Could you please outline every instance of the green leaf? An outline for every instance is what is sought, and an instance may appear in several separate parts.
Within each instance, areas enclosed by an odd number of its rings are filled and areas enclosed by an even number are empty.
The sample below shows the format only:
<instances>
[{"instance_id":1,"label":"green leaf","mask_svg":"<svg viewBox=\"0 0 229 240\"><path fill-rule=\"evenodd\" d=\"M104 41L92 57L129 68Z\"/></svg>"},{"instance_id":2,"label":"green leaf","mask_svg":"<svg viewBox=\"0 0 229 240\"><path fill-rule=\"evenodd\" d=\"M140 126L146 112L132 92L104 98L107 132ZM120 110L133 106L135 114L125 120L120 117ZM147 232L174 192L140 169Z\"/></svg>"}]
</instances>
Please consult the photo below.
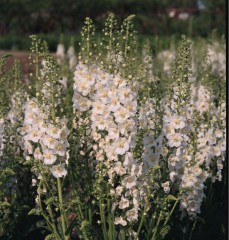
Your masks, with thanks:
<instances>
[{"instance_id":1,"label":"green leaf","mask_svg":"<svg viewBox=\"0 0 229 240\"><path fill-rule=\"evenodd\" d=\"M168 226L163 226L160 231L159 236L161 239L164 239L167 234L168 234L170 230L170 226L166 225Z\"/></svg>"},{"instance_id":2,"label":"green leaf","mask_svg":"<svg viewBox=\"0 0 229 240\"><path fill-rule=\"evenodd\" d=\"M177 201L179 199L177 198L176 197L172 195L168 195L167 199L170 201Z\"/></svg>"},{"instance_id":3,"label":"green leaf","mask_svg":"<svg viewBox=\"0 0 229 240\"><path fill-rule=\"evenodd\" d=\"M55 238L54 234L50 234L46 236L45 239L46 240L55 240Z\"/></svg>"},{"instance_id":4,"label":"green leaf","mask_svg":"<svg viewBox=\"0 0 229 240\"><path fill-rule=\"evenodd\" d=\"M29 215L36 215L40 212L36 209L34 208L30 210L28 214Z\"/></svg>"}]
</instances>

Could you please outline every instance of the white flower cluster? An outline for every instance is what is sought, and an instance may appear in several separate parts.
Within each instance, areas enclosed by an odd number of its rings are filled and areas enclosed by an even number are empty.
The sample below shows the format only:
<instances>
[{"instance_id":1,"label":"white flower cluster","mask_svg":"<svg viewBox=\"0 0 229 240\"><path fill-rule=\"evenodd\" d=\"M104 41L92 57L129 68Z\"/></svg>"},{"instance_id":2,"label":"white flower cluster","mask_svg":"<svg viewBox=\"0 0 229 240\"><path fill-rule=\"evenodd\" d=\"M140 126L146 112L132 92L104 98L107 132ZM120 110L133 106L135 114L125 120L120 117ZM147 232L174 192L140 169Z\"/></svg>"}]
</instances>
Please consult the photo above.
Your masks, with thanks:
<instances>
[{"instance_id":1,"label":"white flower cluster","mask_svg":"<svg viewBox=\"0 0 229 240\"><path fill-rule=\"evenodd\" d=\"M197 137L197 144L196 148L198 161L205 164L205 166L210 173L215 161L218 170L215 177L213 172L212 174L212 180L214 181L217 179L221 181L222 178L221 173L223 166L223 162L225 158L226 146L226 134L225 130L226 124L226 113L225 102L220 103L220 106L216 107L213 103L214 98L211 96L210 91L201 85L198 89L194 87L192 87L192 103L193 107L200 115L200 121L202 122L196 131L198 132ZM209 119L205 120L204 117L204 113L207 113ZM219 123L221 126L220 128Z\"/></svg>"},{"instance_id":2,"label":"white flower cluster","mask_svg":"<svg viewBox=\"0 0 229 240\"><path fill-rule=\"evenodd\" d=\"M131 84L118 75L114 76L94 66L88 67L80 63L76 69L75 74L74 95L73 99L74 107L79 111L84 111L91 110L90 116L91 124L91 135L95 142L93 147L96 153L96 160L104 163L108 171L109 183L112 188L111 194L115 200L113 207L119 213L122 209L122 214L115 218L115 224L127 225L127 221L130 222L137 220L138 216L139 198L138 179L142 172L142 168L133 157L133 150L136 134L136 122L135 115L137 111L137 96Z\"/></svg>"},{"instance_id":3,"label":"white flower cluster","mask_svg":"<svg viewBox=\"0 0 229 240\"><path fill-rule=\"evenodd\" d=\"M139 125L140 129L142 129L146 131L143 138L143 154L142 152L143 166L144 172L147 173L149 169L150 168L155 166L160 163L159 162L160 157L166 157L168 152L168 150L166 147L162 146L162 139L161 137L157 138L159 134L155 131L160 125L160 117L159 119L158 114L156 111L162 106L156 106L156 99L154 98L150 98L152 99L147 99L145 103L141 104L141 105L139 109Z\"/></svg>"},{"instance_id":4,"label":"white flower cluster","mask_svg":"<svg viewBox=\"0 0 229 240\"><path fill-rule=\"evenodd\" d=\"M211 96L210 91L202 85L201 85L198 87L197 87L193 84L191 87L191 103L194 109L200 113L201 114L202 114L210 109L211 110L213 96Z\"/></svg>"},{"instance_id":5,"label":"white flower cluster","mask_svg":"<svg viewBox=\"0 0 229 240\"><path fill-rule=\"evenodd\" d=\"M56 55L57 59L57 63L60 65L64 62L65 58L65 48L64 44L61 43L57 45Z\"/></svg>"},{"instance_id":6,"label":"white flower cluster","mask_svg":"<svg viewBox=\"0 0 229 240\"><path fill-rule=\"evenodd\" d=\"M61 177L66 176L67 172L65 168L65 164L68 164L68 154L67 150L69 146L67 139L69 132L66 119L62 119L56 118L56 123L51 123L47 116L48 108L44 106L40 106L35 99L31 99L26 102L24 111L25 115L24 123L22 128L20 129L20 133L23 137L23 143L22 148L23 148L26 159L34 158L36 160L42 161L42 163L50 168L50 170L54 177L58 178Z\"/></svg>"},{"instance_id":7,"label":"white flower cluster","mask_svg":"<svg viewBox=\"0 0 229 240\"><path fill-rule=\"evenodd\" d=\"M22 117L22 109L24 102L25 101L27 97L27 93L23 91L15 91L11 97L11 108L7 115L7 119L9 119L13 126L14 125L19 123L23 120Z\"/></svg>"},{"instance_id":8,"label":"white flower cluster","mask_svg":"<svg viewBox=\"0 0 229 240\"><path fill-rule=\"evenodd\" d=\"M159 59L163 65L163 69L166 73L170 73L171 72L171 68L176 56L176 53L174 51L170 50L164 50L160 52L159 52L157 56L157 59Z\"/></svg>"},{"instance_id":9,"label":"white flower cluster","mask_svg":"<svg viewBox=\"0 0 229 240\"><path fill-rule=\"evenodd\" d=\"M91 107L92 103L91 99L93 94L94 88L94 83L95 85L97 74L98 76L97 70L95 67L91 67L89 71L88 67L80 62L76 67L74 74L74 83L73 88L74 92L73 99L73 106L76 110L80 112L84 112L88 111Z\"/></svg>"},{"instance_id":10,"label":"white flower cluster","mask_svg":"<svg viewBox=\"0 0 229 240\"><path fill-rule=\"evenodd\" d=\"M0 158L3 154L4 144L4 119L2 118L0 118Z\"/></svg>"},{"instance_id":11,"label":"white flower cluster","mask_svg":"<svg viewBox=\"0 0 229 240\"><path fill-rule=\"evenodd\" d=\"M150 98L152 99L147 99L144 103L143 102L139 108L139 119L138 117L139 125L140 129L149 130L149 129L154 130L156 125L157 117L157 115L155 111L156 107L156 99L154 98Z\"/></svg>"},{"instance_id":12,"label":"white flower cluster","mask_svg":"<svg viewBox=\"0 0 229 240\"><path fill-rule=\"evenodd\" d=\"M190 129L190 117L187 112L179 114L171 110L167 109L163 118L163 134L166 140L165 143L170 150L170 154L168 160L168 165L170 172L170 180L173 182L177 181L179 182L181 178L183 169L187 162L191 160L190 152L190 139L189 135Z\"/></svg>"},{"instance_id":13,"label":"white flower cluster","mask_svg":"<svg viewBox=\"0 0 229 240\"><path fill-rule=\"evenodd\" d=\"M149 162L149 159L154 161L154 164L147 164L148 167L152 167L156 164L160 164L160 159L167 161L169 172L168 178L171 180L161 184L162 185L164 192L168 194L171 189L184 189L184 194L182 194L182 199L180 203L181 209L184 213L184 209L191 216L199 212L200 205L204 196L203 191L204 187L203 183L206 178L198 178L202 173L202 169L198 168L200 172L199 175L194 175L192 171L197 171L197 166L194 168L190 167L193 159L193 148L190 139L190 133L191 129L190 122L190 115L188 111L179 113L181 114L176 113L176 109L164 104L164 112L162 129L161 133L158 137L150 130L151 134L144 138L143 142L144 146L143 158L144 164ZM196 187L195 189L191 187L194 182ZM170 105L175 106L175 103Z\"/></svg>"},{"instance_id":14,"label":"white flower cluster","mask_svg":"<svg viewBox=\"0 0 229 240\"><path fill-rule=\"evenodd\" d=\"M198 161L204 163L207 170L210 172L213 167L216 161L217 172L215 177L215 173L212 173L212 180L214 181L217 179L221 181L222 179L221 172L223 168L223 162L225 159L226 146L225 131L218 129L212 127L207 130L206 131L206 126L201 125L199 129L197 141L197 155Z\"/></svg>"},{"instance_id":15,"label":"white flower cluster","mask_svg":"<svg viewBox=\"0 0 229 240\"><path fill-rule=\"evenodd\" d=\"M144 65L145 69L144 67L144 72L146 75L147 79L149 83L155 82L156 79L155 78L153 72L153 57L149 52L147 49L143 48L142 52L142 56Z\"/></svg>"},{"instance_id":16,"label":"white flower cluster","mask_svg":"<svg viewBox=\"0 0 229 240\"><path fill-rule=\"evenodd\" d=\"M190 217L194 217L200 213L200 208L204 195L204 185L207 178L211 178L213 181L222 179L221 172L223 168L223 162L225 158L226 145L225 142L225 109L224 103L217 107L215 105L209 91L201 85L199 89L192 87L189 93L192 97L189 104L181 100L179 109L177 112L177 98L179 95L175 86L173 89L173 98L169 104L162 104L164 111L162 122L162 126L158 125L159 121L153 121L153 119L157 119L155 115L157 115L155 108L151 109L155 101L148 99L141 107L139 113L139 119L140 125L143 129L147 129L147 133L143 139L143 153L142 157L146 168L154 167L156 164L160 164L160 158L168 161L169 176L170 180L162 184L165 192L169 194L170 188L179 189L183 191L182 198L180 205L183 215L187 212ZM156 129L161 128L161 135L155 134L154 129L156 126ZM209 123L207 122L205 113L209 111L210 114ZM220 128L218 124L217 117L221 124Z\"/></svg>"},{"instance_id":17,"label":"white flower cluster","mask_svg":"<svg viewBox=\"0 0 229 240\"><path fill-rule=\"evenodd\" d=\"M194 166L185 166L184 171L182 178L181 185L180 183L180 188L185 189L185 191L183 195L182 193L182 198L180 204L180 208L183 214L183 216L185 212L183 210L187 211L189 216L191 217L195 217L196 215L201 213L200 209L202 201L205 196L204 191L205 186L204 184L209 174L200 167L200 163L197 162Z\"/></svg>"},{"instance_id":18,"label":"white flower cluster","mask_svg":"<svg viewBox=\"0 0 229 240\"><path fill-rule=\"evenodd\" d=\"M77 61L75 50L73 46L69 46L68 50L67 51L67 55L69 63L69 68L72 70L76 67Z\"/></svg>"},{"instance_id":19,"label":"white flower cluster","mask_svg":"<svg viewBox=\"0 0 229 240\"><path fill-rule=\"evenodd\" d=\"M208 46L208 53L209 59L213 73L214 73L224 78L226 75L226 61L225 48L225 44L223 48L222 45L216 42L214 42L214 43Z\"/></svg>"},{"instance_id":20,"label":"white flower cluster","mask_svg":"<svg viewBox=\"0 0 229 240\"><path fill-rule=\"evenodd\" d=\"M77 63L77 60L74 46L72 45L69 46L66 53L65 52L65 48L64 44L58 44L57 48L56 53L57 62L58 64L63 66L65 62L67 63L70 70L74 70L75 67Z\"/></svg>"}]
</instances>

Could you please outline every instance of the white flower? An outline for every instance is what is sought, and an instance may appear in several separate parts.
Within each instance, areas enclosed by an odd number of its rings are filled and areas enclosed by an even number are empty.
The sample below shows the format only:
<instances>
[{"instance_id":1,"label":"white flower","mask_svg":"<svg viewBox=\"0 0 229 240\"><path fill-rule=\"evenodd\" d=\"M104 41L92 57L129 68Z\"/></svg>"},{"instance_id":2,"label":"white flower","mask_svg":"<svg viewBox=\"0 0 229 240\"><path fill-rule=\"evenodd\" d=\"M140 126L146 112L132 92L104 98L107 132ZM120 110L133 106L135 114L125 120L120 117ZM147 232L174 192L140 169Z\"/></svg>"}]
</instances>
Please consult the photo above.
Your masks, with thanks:
<instances>
[{"instance_id":1,"label":"white flower","mask_svg":"<svg viewBox=\"0 0 229 240\"><path fill-rule=\"evenodd\" d=\"M65 164L61 164L57 165L53 165L50 169L51 172L55 178L60 178L67 175L67 172L65 168Z\"/></svg>"},{"instance_id":2,"label":"white flower","mask_svg":"<svg viewBox=\"0 0 229 240\"><path fill-rule=\"evenodd\" d=\"M177 177L177 173L173 171L171 172L170 173L170 178L173 183L175 180L176 175Z\"/></svg>"},{"instance_id":3,"label":"white flower","mask_svg":"<svg viewBox=\"0 0 229 240\"><path fill-rule=\"evenodd\" d=\"M47 130L47 124L42 120L43 121L39 122L38 129L39 127L40 132L45 133Z\"/></svg>"},{"instance_id":4,"label":"white flower","mask_svg":"<svg viewBox=\"0 0 229 240\"><path fill-rule=\"evenodd\" d=\"M24 143L24 147L30 155L31 154L33 153L33 146L29 141L25 141Z\"/></svg>"},{"instance_id":5,"label":"white flower","mask_svg":"<svg viewBox=\"0 0 229 240\"><path fill-rule=\"evenodd\" d=\"M44 135L42 139L42 143L47 147L51 149L55 149L55 147L57 144L57 140L50 136L46 135Z\"/></svg>"},{"instance_id":6,"label":"white flower","mask_svg":"<svg viewBox=\"0 0 229 240\"><path fill-rule=\"evenodd\" d=\"M125 174L126 172L126 170L122 167L122 163L121 162L117 162L115 165L114 170L119 176L121 176Z\"/></svg>"},{"instance_id":7,"label":"white flower","mask_svg":"<svg viewBox=\"0 0 229 240\"><path fill-rule=\"evenodd\" d=\"M165 131L165 135L166 133L167 135L175 133L175 130L173 126L169 125L165 125L163 130Z\"/></svg>"},{"instance_id":8,"label":"white flower","mask_svg":"<svg viewBox=\"0 0 229 240\"><path fill-rule=\"evenodd\" d=\"M35 113L31 112L27 112L26 110L25 117L25 121L24 119L25 124L33 124L34 121L36 117L37 117Z\"/></svg>"},{"instance_id":9,"label":"white flower","mask_svg":"<svg viewBox=\"0 0 229 240\"><path fill-rule=\"evenodd\" d=\"M109 110L113 112L116 112L120 107L121 106L119 100L118 96L114 95L113 97L112 95L109 105Z\"/></svg>"},{"instance_id":10,"label":"white flower","mask_svg":"<svg viewBox=\"0 0 229 240\"><path fill-rule=\"evenodd\" d=\"M39 127L39 126L43 120L41 117L37 116L36 117L33 122L33 128L34 126Z\"/></svg>"},{"instance_id":11,"label":"white flower","mask_svg":"<svg viewBox=\"0 0 229 240\"><path fill-rule=\"evenodd\" d=\"M136 181L136 177L133 175L131 175L125 178L124 179L122 182L123 186L127 188L128 189L130 189L134 187L135 185L136 187L137 182Z\"/></svg>"},{"instance_id":12,"label":"white flower","mask_svg":"<svg viewBox=\"0 0 229 240\"><path fill-rule=\"evenodd\" d=\"M104 71L102 71L100 70L97 75L100 84L103 86L107 85L111 80L112 76ZM98 89L100 90L103 88Z\"/></svg>"},{"instance_id":13,"label":"white flower","mask_svg":"<svg viewBox=\"0 0 229 240\"><path fill-rule=\"evenodd\" d=\"M103 103L99 101L96 101L92 103L93 110L93 114L98 114L103 115L105 114L103 113L107 111L107 105L106 105Z\"/></svg>"},{"instance_id":14,"label":"white flower","mask_svg":"<svg viewBox=\"0 0 229 240\"><path fill-rule=\"evenodd\" d=\"M122 123L126 121L126 118L127 120L130 116L130 115L129 111L125 108L121 106L115 113L114 111L115 121L118 123Z\"/></svg>"},{"instance_id":15,"label":"white flower","mask_svg":"<svg viewBox=\"0 0 229 240\"><path fill-rule=\"evenodd\" d=\"M123 163L124 166L129 168L132 164L133 162L133 158L134 160L133 155L131 152L126 152L125 157L125 159Z\"/></svg>"},{"instance_id":16,"label":"white flower","mask_svg":"<svg viewBox=\"0 0 229 240\"><path fill-rule=\"evenodd\" d=\"M168 141L168 145L171 147L177 147L181 146L182 141L183 139L180 133L172 133L167 135Z\"/></svg>"},{"instance_id":17,"label":"white flower","mask_svg":"<svg viewBox=\"0 0 229 240\"><path fill-rule=\"evenodd\" d=\"M162 183L162 186L165 193L169 193L170 191L169 181L168 181L164 183Z\"/></svg>"},{"instance_id":18,"label":"white flower","mask_svg":"<svg viewBox=\"0 0 229 240\"><path fill-rule=\"evenodd\" d=\"M214 156L219 157L221 154L222 153L220 147L218 146L213 146L212 148Z\"/></svg>"},{"instance_id":19,"label":"white flower","mask_svg":"<svg viewBox=\"0 0 229 240\"><path fill-rule=\"evenodd\" d=\"M99 91L97 91L97 93L95 97L97 98L95 99L99 99L103 104L108 104L110 100L109 97L109 93L107 88L104 88Z\"/></svg>"},{"instance_id":20,"label":"white flower","mask_svg":"<svg viewBox=\"0 0 229 240\"><path fill-rule=\"evenodd\" d=\"M177 162L178 164L180 160L179 159L177 156L173 156L169 157L168 161L170 165L174 167L175 165L176 167Z\"/></svg>"},{"instance_id":21,"label":"white flower","mask_svg":"<svg viewBox=\"0 0 229 240\"><path fill-rule=\"evenodd\" d=\"M108 119L104 118L104 116L98 115L96 118L96 119L93 124L94 125L100 130L105 130L108 126L107 122L108 124Z\"/></svg>"},{"instance_id":22,"label":"white flower","mask_svg":"<svg viewBox=\"0 0 229 240\"><path fill-rule=\"evenodd\" d=\"M114 82L115 86L123 87L126 86L127 83L126 80L125 80L119 76L118 75L114 77Z\"/></svg>"},{"instance_id":23,"label":"white flower","mask_svg":"<svg viewBox=\"0 0 229 240\"><path fill-rule=\"evenodd\" d=\"M115 191L116 189L116 194L119 195L121 195L123 191L123 187L121 186L120 186L116 187Z\"/></svg>"},{"instance_id":24,"label":"white flower","mask_svg":"<svg viewBox=\"0 0 229 240\"><path fill-rule=\"evenodd\" d=\"M66 152L67 148L69 145L69 144L62 141L59 142L58 141L55 147L55 153L59 155L60 156L64 156Z\"/></svg>"},{"instance_id":25,"label":"white flower","mask_svg":"<svg viewBox=\"0 0 229 240\"><path fill-rule=\"evenodd\" d=\"M135 126L135 121L132 119L127 119L121 123L118 124L118 127L121 134L125 136L128 136L130 132L134 132L134 131L136 127Z\"/></svg>"},{"instance_id":26,"label":"white flower","mask_svg":"<svg viewBox=\"0 0 229 240\"><path fill-rule=\"evenodd\" d=\"M198 138L197 141L198 147L201 148L206 146L208 140L206 139L208 138L203 137L202 138Z\"/></svg>"},{"instance_id":27,"label":"white flower","mask_svg":"<svg viewBox=\"0 0 229 240\"><path fill-rule=\"evenodd\" d=\"M106 130L108 130L108 135L109 139L118 139L119 137L119 130L117 125L116 124L109 126L110 127Z\"/></svg>"},{"instance_id":28,"label":"white flower","mask_svg":"<svg viewBox=\"0 0 229 240\"><path fill-rule=\"evenodd\" d=\"M126 214L127 219L129 222L133 222L133 221L138 219L138 213L136 209L134 208L132 209L127 211Z\"/></svg>"},{"instance_id":29,"label":"white flower","mask_svg":"<svg viewBox=\"0 0 229 240\"><path fill-rule=\"evenodd\" d=\"M54 155L53 151L46 149L47 150L43 151L43 156L44 164L48 165L52 165L56 160L57 158L55 154Z\"/></svg>"},{"instance_id":30,"label":"white flower","mask_svg":"<svg viewBox=\"0 0 229 240\"><path fill-rule=\"evenodd\" d=\"M130 115L134 117L136 113L137 109L137 101L136 100L132 100L130 101L126 101L125 104L125 108L129 111Z\"/></svg>"},{"instance_id":31,"label":"white flower","mask_svg":"<svg viewBox=\"0 0 229 240\"><path fill-rule=\"evenodd\" d=\"M189 173L191 174L184 175L182 178L182 183L183 183L185 187L193 187L196 181L198 180L196 178L193 174Z\"/></svg>"},{"instance_id":32,"label":"white flower","mask_svg":"<svg viewBox=\"0 0 229 240\"><path fill-rule=\"evenodd\" d=\"M119 101L123 104L125 105L127 101L128 102L129 102L133 100L135 96L134 96L133 92L130 88L124 87L120 88L118 90Z\"/></svg>"},{"instance_id":33,"label":"white flower","mask_svg":"<svg viewBox=\"0 0 229 240\"><path fill-rule=\"evenodd\" d=\"M59 79L59 83L63 85L64 89L67 89L67 85L68 79L67 77L61 77L63 78Z\"/></svg>"},{"instance_id":34,"label":"white flower","mask_svg":"<svg viewBox=\"0 0 229 240\"><path fill-rule=\"evenodd\" d=\"M68 128L65 126L63 126L60 131L60 139L63 140L67 139L68 136L70 132Z\"/></svg>"},{"instance_id":35,"label":"white flower","mask_svg":"<svg viewBox=\"0 0 229 240\"><path fill-rule=\"evenodd\" d=\"M222 152L226 151L226 140L225 139L221 139L218 143L218 145L220 148Z\"/></svg>"},{"instance_id":36,"label":"white flower","mask_svg":"<svg viewBox=\"0 0 229 240\"><path fill-rule=\"evenodd\" d=\"M114 223L115 225L119 225L126 226L127 224L127 222L120 216L121 217L116 217Z\"/></svg>"},{"instance_id":37,"label":"white flower","mask_svg":"<svg viewBox=\"0 0 229 240\"><path fill-rule=\"evenodd\" d=\"M37 147L34 151L34 155L35 159L42 160L43 158L43 156L41 152L39 147Z\"/></svg>"},{"instance_id":38,"label":"white flower","mask_svg":"<svg viewBox=\"0 0 229 240\"><path fill-rule=\"evenodd\" d=\"M172 116L170 120L170 122L171 126L172 126L176 129L181 129L185 127L185 119L183 117L176 115L174 116Z\"/></svg>"},{"instance_id":39,"label":"white flower","mask_svg":"<svg viewBox=\"0 0 229 240\"><path fill-rule=\"evenodd\" d=\"M202 173L203 172L201 168L197 165L193 167L192 170L193 173L195 177L199 177Z\"/></svg>"},{"instance_id":40,"label":"white flower","mask_svg":"<svg viewBox=\"0 0 229 240\"><path fill-rule=\"evenodd\" d=\"M77 83L77 91L84 96L86 96L90 93L91 89L90 85L85 82L84 82L81 81Z\"/></svg>"},{"instance_id":41,"label":"white flower","mask_svg":"<svg viewBox=\"0 0 229 240\"><path fill-rule=\"evenodd\" d=\"M37 143L40 139L42 134L36 129L32 129L27 136L27 140L31 140L32 142Z\"/></svg>"},{"instance_id":42,"label":"white flower","mask_svg":"<svg viewBox=\"0 0 229 240\"><path fill-rule=\"evenodd\" d=\"M163 155L161 156L166 157L168 153L168 148L164 147L160 148L159 151L160 155Z\"/></svg>"},{"instance_id":43,"label":"white flower","mask_svg":"<svg viewBox=\"0 0 229 240\"><path fill-rule=\"evenodd\" d=\"M36 186L37 184L37 180L36 179L32 179L32 186Z\"/></svg>"},{"instance_id":44,"label":"white flower","mask_svg":"<svg viewBox=\"0 0 229 240\"><path fill-rule=\"evenodd\" d=\"M111 160L116 160L114 161L118 160L118 156L116 152L115 151L115 147L109 145L107 146L106 146L104 150L106 153L108 159Z\"/></svg>"},{"instance_id":45,"label":"white flower","mask_svg":"<svg viewBox=\"0 0 229 240\"><path fill-rule=\"evenodd\" d=\"M128 199L127 199L122 196L120 201L119 204L119 208L122 209L128 208L130 204Z\"/></svg>"},{"instance_id":46,"label":"white flower","mask_svg":"<svg viewBox=\"0 0 229 240\"><path fill-rule=\"evenodd\" d=\"M218 138L222 138L223 134L223 132L219 129L218 128L215 132L216 137Z\"/></svg>"},{"instance_id":47,"label":"white flower","mask_svg":"<svg viewBox=\"0 0 229 240\"><path fill-rule=\"evenodd\" d=\"M120 155L124 155L129 149L130 145L129 147L129 143L127 139L125 138L119 138L115 140L113 144L113 145L115 149L115 153Z\"/></svg>"},{"instance_id":48,"label":"white flower","mask_svg":"<svg viewBox=\"0 0 229 240\"><path fill-rule=\"evenodd\" d=\"M49 124L47 130L47 134L56 139L58 139L60 134L60 130L55 126L51 124Z\"/></svg>"},{"instance_id":49,"label":"white flower","mask_svg":"<svg viewBox=\"0 0 229 240\"><path fill-rule=\"evenodd\" d=\"M56 55L58 59L64 59L65 55L65 46L64 45L60 43L60 44L57 45ZM61 63L60 61L59 64Z\"/></svg>"},{"instance_id":50,"label":"white flower","mask_svg":"<svg viewBox=\"0 0 229 240\"><path fill-rule=\"evenodd\" d=\"M80 111L86 111L90 109L91 105L91 101L87 98L80 95L79 93L75 92L74 91L73 100L73 104L74 108L75 108Z\"/></svg>"},{"instance_id":51,"label":"white flower","mask_svg":"<svg viewBox=\"0 0 229 240\"><path fill-rule=\"evenodd\" d=\"M21 135L25 135L26 133L30 132L30 131L32 128L33 127L29 124L24 124L23 127L20 128L20 133Z\"/></svg>"}]
</instances>

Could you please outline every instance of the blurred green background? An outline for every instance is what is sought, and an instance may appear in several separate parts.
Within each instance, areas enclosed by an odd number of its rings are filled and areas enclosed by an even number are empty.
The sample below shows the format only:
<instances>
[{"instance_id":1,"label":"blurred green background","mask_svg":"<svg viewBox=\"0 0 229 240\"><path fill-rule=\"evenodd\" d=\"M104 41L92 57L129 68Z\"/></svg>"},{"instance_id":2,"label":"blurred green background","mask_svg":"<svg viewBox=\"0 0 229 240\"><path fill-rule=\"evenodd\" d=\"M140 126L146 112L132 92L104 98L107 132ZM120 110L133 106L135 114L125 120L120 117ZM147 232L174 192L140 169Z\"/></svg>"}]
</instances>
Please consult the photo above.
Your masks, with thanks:
<instances>
[{"instance_id":1,"label":"blurred green background","mask_svg":"<svg viewBox=\"0 0 229 240\"><path fill-rule=\"evenodd\" d=\"M141 36L159 36L170 37L171 35L178 36L185 34L194 37L198 36L207 37L214 31L217 35L221 36L225 34L226 25L226 12L225 7L227 3L223 0L154 0L60 0L0 0L0 49L9 49L28 50L30 43L28 36L31 34L37 34L49 43L50 50L55 51L61 33L64 33L66 42L69 42L70 36L74 36L77 41L80 36L80 30L83 24L83 20L88 16L92 18L99 29L102 25L110 11L115 13L118 19L121 21L130 14L136 14L135 24L138 31Z\"/></svg>"}]
</instances>

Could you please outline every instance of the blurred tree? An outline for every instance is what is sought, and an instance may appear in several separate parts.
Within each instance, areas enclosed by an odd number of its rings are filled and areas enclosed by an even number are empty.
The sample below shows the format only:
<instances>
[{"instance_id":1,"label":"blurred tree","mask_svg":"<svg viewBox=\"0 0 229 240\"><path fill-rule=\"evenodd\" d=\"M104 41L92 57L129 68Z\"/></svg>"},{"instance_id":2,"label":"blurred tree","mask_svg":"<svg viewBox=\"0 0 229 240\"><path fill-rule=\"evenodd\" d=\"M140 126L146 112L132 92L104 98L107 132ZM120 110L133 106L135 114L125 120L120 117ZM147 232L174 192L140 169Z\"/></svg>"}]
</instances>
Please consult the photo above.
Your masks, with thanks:
<instances>
[{"instance_id":1,"label":"blurred tree","mask_svg":"<svg viewBox=\"0 0 229 240\"><path fill-rule=\"evenodd\" d=\"M103 22L110 11L114 12L118 19L122 20L130 14L136 14L136 27L140 33L159 35L163 34L170 35L174 33L180 34L187 33L188 21L180 20L175 17L170 19L169 15L169 9L175 9L178 13L183 11L193 15L192 33L195 35L202 35L202 30L207 28L207 33L216 28L220 35L225 33L225 0L220 0L216 1L212 0L202 0L202 5L206 5L206 9L200 9L198 0L176 0L172 1L166 0L98 0L95 1L87 0L82 1L78 0L25 0L0 0L0 34L12 34L21 35L35 33L53 33L60 34L61 32L68 33L78 33L86 16L93 18L99 27ZM202 20L195 20L200 18Z\"/></svg>"}]
</instances>

